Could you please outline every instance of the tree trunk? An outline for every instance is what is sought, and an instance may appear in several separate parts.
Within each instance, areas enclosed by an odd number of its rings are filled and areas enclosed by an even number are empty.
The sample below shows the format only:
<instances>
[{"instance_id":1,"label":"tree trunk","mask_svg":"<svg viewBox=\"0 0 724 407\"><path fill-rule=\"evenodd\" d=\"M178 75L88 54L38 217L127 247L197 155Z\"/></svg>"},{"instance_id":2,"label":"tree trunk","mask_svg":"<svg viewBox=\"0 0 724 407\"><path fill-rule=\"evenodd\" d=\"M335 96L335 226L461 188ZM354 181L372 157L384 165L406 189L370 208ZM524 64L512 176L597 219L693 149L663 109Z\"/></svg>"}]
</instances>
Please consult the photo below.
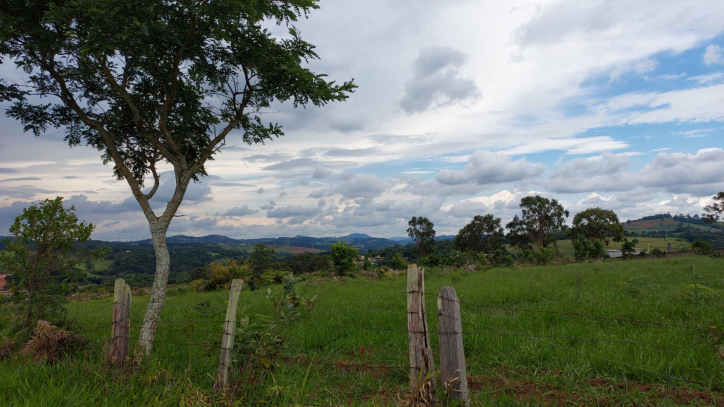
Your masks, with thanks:
<instances>
[{"instance_id":1,"label":"tree trunk","mask_svg":"<svg viewBox=\"0 0 724 407\"><path fill-rule=\"evenodd\" d=\"M156 261L156 270L151 295L140 333L138 345L139 349L147 355L145 356L150 356L152 346L165 297L170 269L170 258L166 242L166 237L167 227L159 222L150 226Z\"/></svg>"}]
</instances>

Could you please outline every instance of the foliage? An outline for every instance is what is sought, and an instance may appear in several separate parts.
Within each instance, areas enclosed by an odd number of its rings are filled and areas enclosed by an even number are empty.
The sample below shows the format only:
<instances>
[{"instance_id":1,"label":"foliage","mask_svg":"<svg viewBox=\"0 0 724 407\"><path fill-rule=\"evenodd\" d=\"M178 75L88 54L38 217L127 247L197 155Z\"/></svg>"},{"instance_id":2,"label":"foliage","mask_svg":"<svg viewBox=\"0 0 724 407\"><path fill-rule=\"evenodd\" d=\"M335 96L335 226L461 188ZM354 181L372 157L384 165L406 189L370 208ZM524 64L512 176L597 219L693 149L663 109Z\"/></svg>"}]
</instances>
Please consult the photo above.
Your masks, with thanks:
<instances>
[{"instance_id":1,"label":"foliage","mask_svg":"<svg viewBox=\"0 0 724 407\"><path fill-rule=\"evenodd\" d=\"M552 263L558 251L554 248L546 247L541 247L535 252L536 258L536 264L541 265L548 265Z\"/></svg>"},{"instance_id":2,"label":"foliage","mask_svg":"<svg viewBox=\"0 0 724 407\"><path fill-rule=\"evenodd\" d=\"M658 258L662 258L666 256L666 252L658 248L655 248L651 250L651 255L652 255Z\"/></svg>"},{"instance_id":3,"label":"foliage","mask_svg":"<svg viewBox=\"0 0 724 407\"><path fill-rule=\"evenodd\" d=\"M572 243L574 250L574 256L577 261L582 261L591 259L593 260L607 257L605 244L599 239L591 240L584 238L573 239Z\"/></svg>"},{"instance_id":4,"label":"foliage","mask_svg":"<svg viewBox=\"0 0 724 407\"><path fill-rule=\"evenodd\" d=\"M560 232L566 230L565 219L569 216L569 212L555 199L550 200L538 195L522 198L520 205L522 212L522 218L515 217L506 227L510 232L510 239L516 242L515 245L522 248L524 247L524 239L522 235L528 235L528 241L535 245L537 249L546 248L551 244L555 245L555 235Z\"/></svg>"},{"instance_id":5,"label":"foliage","mask_svg":"<svg viewBox=\"0 0 724 407\"><path fill-rule=\"evenodd\" d=\"M92 224L78 221L74 206L66 210L63 206L63 198L58 197L52 200L48 199L28 207L14 221L10 229L11 237L3 240L7 247L5 254L0 259L8 273L13 275L8 284L12 293L9 300L12 304L14 317L8 327L10 335L19 334L22 340L26 339L40 319L56 324L63 323L66 317L65 296L72 292L74 286L83 276L75 267L82 264L89 256L99 256L104 252L101 248L91 251L85 250L77 244L89 241L94 228Z\"/></svg>"},{"instance_id":6,"label":"foliage","mask_svg":"<svg viewBox=\"0 0 724 407\"><path fill-rule=\"evenodd\" d=\"M401 253L397 252L396 252L391 259L389 263L391 268L395 269L396 270L401 270L406 268L407 264L403 257Z\"/></svg>"},{"instance_id":7,"label":"foliage","mask_svg":"<svg viewBox=\"0 0 724 407\"><path fill-rule=\"evenodd\" d=\"M527 223L522 219L515 215L512 221L505 226L508 230L507 238L512 245L520 251L532 251L533 242L531 236L528 232Z\"/></svg>"},{"instance_id":8,"label":"foliage","mask_svg":"<svg viewBox=\"0 0 724 407\"><path fill-rule=\"evenodd\" d=\"M514 265L514 261L512 256L510 254L504 247L500 248L496 249L492 257L489 258L491 264L496 267L510 267Z\"/></svg>"},{"instance_id":9,"label":"foliage","mask_svg":"<svg viewBox=\"0 0 724 407\"><path fill-rule=\"evenodd\" d=\"M249 266L240 262L235 261L231 261L226 264L216 263L212 263L204 270L207 270L206 279L207 280L203 288L206 291L211 291L220 288L228 288L229 284L235 279L243 279L248 281L251 286L251 270Z\"/></svg>"},{"instance_id":10,"label":"foliage","mask_svg":"<svg viewBox=\"0 0 724 407\"><path fill-rule=\"evenodd\" d=\"M632 242L628 241L628 239L624 239L622 245L622 250L621 248L622 254L624 259L628 259L632 258L635 253L635 244Z\"/></svg>"},{"instance_id":11,"label":"foliage","mask_svg":"<svg viewBox=\"0 0 724 407\"><path fill-rule=\"evenodd\" d=\"M233 362L239 364L239 372L247 378L263 383L264 377L279 366L279 359L283 354L286 338L284 334L289 325L302 317L313 308L316 296L308 299L300 295L294 277L288 276L283 279L282 291L275 291L271 288L267 289L266 299L273 303L273 312L271 317L252 320L248 315L242 318L236 331Z\"/></svg>"},{"instance_id":12,"label":"foliage","mask_svg":"<svg viewBox=\"0 0 724 407\"><path fill-rule=\"evenodd\" d=\"M255 247L254 251L250 257L248 263L251 267L253 274L249 281L249 286L252 291L259 287L261 278L264 271L270 267L273 261L274 255L274 250L263 243L258 243Z\"/></svg>"},{"instance_id":13,"label":"foliage","mask_svg":"<svg viewBox=\"0 0 724 407\"><path fill-rule=\"evenodd\" d=\"M345 100L356 87L351 81L338 84L307 69L309 61L318 58L313 45L303 40L291 24L318 7L316 0L282 0L255 2L232 0L162 2L123 0L90 0L62 1L39 0L4 2L0 12L0 59L12 60L26 75L20 82L0 81L0 100L12 103L6 113L37 136L52 128L64 130L70 146L89 145L101 151L103 163L113 163L113 175L120 180L126 180L149 225L158 259L151 299L139 343L149 354L169 275L169 255L165 241L166 233L180 206L190 182L207 175L206 166L223 149L229 134L239 134L244 144L262 143L285 134L278 123L261 121L261 114L276 102L291 102L294 107L310 105L322 106L330 102ZM159 189L160 176L157 170L162 164L173 168L173 192L161 214L156 214L150 201ZM275 23L288 25L288 35L282 39L264 26ZM146 192L144 186L148 175L153 177L153 186Z\"/></svg>"},{"instance_id":14,"label":"foliage","mask_svg":"<svg viewBox=\"0 0 724 407\"><path fill-rule=\"evenodd\" d=\"M712 198L714 202L704 208L705 213L702 215L702 219L707 223L716 224L720 221L724 212L724 191L718 193L714 196Z\"/></svg>"},{"instance_id":15,"label":"foliage","mask_svg":"<svg viewBox=\"0 0 724 407\"><path fill-rule=\"evenodd\" d=\"M611 240L618 242L622 240L624 236L624 229L620 222L618 217L614 211L597 208L589 208L575 215L573 220L573 224L570 235L572 240L576 240L587 239L592 245L597 240L601 241L607 247Z\"/></svg>"},{"instance_id":16,"label":"foliage","mask_svg":"<svg viewBox=\"0 0 724 407\"><path fill-rule=\"evenodd\" d=\"M343 242L339 242L332 245L330 256L337 272L342 276L354 271L356 267L354 261L358 254L356 247L350 246Z\"/></svg>"},{"instance_id":17,"label":"foliage","mask_svg":"<svg viewBox=\"0 0 724 407\"><path fill-rule=\"evenodd\" d=\"M442 259L434 254L431 254L422 259L422 265L432 267L437 267L441 265L442 263Z\"/></svg>"},{"instance_id":18,"label":"foliage","mask_svg":"<svg viewBox=\"0 0 724 407\"><path fill-rule=\"evenodd\" d=\"M503 245L503 240L504 234L500 218L495 218L489 214L484 216L476 215L472 221L461 229L455 238L455 247L461 251L467 251L469 250L487 254L492 254Z\"/></svg>"},{"instance_id":19,"label":"foliage","mask_svg":"<svg viewBox=\"0 0 724 407\"><path fill-rule=\"evenodd\" d=\"M295 275L307 274L320 271L323 272L332 271L333 265L328 255L314 254L306 252L304 253L296 254L286 261L286 267Z\"/></svg>"},{"instance_id":20,"label":"foliage","mask_svg":"<svg viewBox=\"0 0 724 407\"><path fill-rule=\"evenodd\" d=\"M418 258L421 259L427 255L433 253L435 249L435 237L436 233L434 229L434 225L430 220L425 217L419 217L413 216L411 220L408 223L408 227L407 232L409 237L415 242Z\"/></svg>"},{"instance_id":21,"label":"foliage","mask_svg":"<svg viewBox=\"0 0 724 407\"><path fill-rule=\"evenodd\" d=\"M697 254L704 255L705 255L709 254L712 250L712 246L711 242L699 240L698 239L691 243L692 250Z\"/></svg>"}]
</instances>

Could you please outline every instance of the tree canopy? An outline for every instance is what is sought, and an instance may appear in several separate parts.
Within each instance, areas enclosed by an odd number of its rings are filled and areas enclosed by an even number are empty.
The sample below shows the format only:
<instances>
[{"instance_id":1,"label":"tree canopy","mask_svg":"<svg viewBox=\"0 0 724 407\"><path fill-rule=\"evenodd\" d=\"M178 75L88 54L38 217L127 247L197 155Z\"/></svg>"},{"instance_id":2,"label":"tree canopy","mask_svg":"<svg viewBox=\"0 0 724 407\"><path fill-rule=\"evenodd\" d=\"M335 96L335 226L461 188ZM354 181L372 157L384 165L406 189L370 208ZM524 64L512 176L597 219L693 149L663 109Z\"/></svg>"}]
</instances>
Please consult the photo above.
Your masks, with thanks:
<instances>
[{"instance_id":1,"label":"tree canopy","mask_svg":"<svg viewBox=\"0 0 724 407\"><path fill-rule=\"evenodd\" d=\"M522 212L522 218L516 218L506 226L511 231L515 231L517 235L527 234L529 241L538 248L545 248L556 242L555 234L566 229L565 220L569 215L569 212L555 199L550 200L546 198L537 195L522 198L520 205ZM516 240L523 241L526 240L520 236L515 236Z\"/></svg>"},{"instance_id":2,"label":"tree canopy","mask_svg":"<svg viewBox=\"0 0 724 407\"><path fill-rule=\"evenodd\" d=\"M502 247L504 234L500 218L495 218L493 215L489 214L484 216L478 215L474 217L472 221L461 229L455 238L455 245L458 250L463 251L474 251L486 254L492 254L498 249Z\"/></svg>"},{"instance_id":3,"label":"tree canopy","mask_svg":"<svg viewBox=\"0 0 724 407\"><path fill-rule=\"evenodd\" d=\"M589 208L575 215L570 233L572 240L581 239L587 239L592 243L597 239L601 240L607 247L611 240L619 242L624 238L624 228L615 212L611 210L606 210L599 208Z\"/></svg>"},{"instance_id":4,"label":"tree canopy","mask_svg":"<svg viewBox=\"0 0 724 407\"><path fill-rule=\"evenodd\" d=\"M409 226L407 230L408 236L414 240L416 247L417 253L420 259L424 258L428 254L434 253L435 247L435 237L436 233L434 229L434 225L430 220L425 217L419 217L413 216L411 220L408 223Z\"/></svg>"},{"instance_id":5,"label":"tree canopy","mask_svg":"<svg viewBox=\"0 0 724 407\"><path fill-rule=\"evenodd\" d=\"M234 135L247 144L263 142L283 135L281 124L263 121L261 115L276 102L291 102L294 107L345 100L355 87L351 81L338 84L306 68L308 61L318 58L313 45L303 40L292 24L318 7L317 0L272 0L264 1L222 0L138 1L124 0L24 1L5 1L0 8L0 61L11 60L26 74L21 82L0 81L0 101L11 101L7 114L21 122L26 130L39 135L52 128L62 128L70 145L87 144L99 150L104 163L112 163L114 176L127 181L149 224L156 255L156 272L151 296L138 343L149 354L165 295L170 262L164 236L182 201L189 183L206 174L206 163L224 148L227 136ZM161 165L172 168L175 188L162 213L158 215L149 203L159 188ZM264 26L271 23L288 26L288 33L280 38ZM152 177L153 185L144 191L147 176Z\"/></svg>"}]
</instances>

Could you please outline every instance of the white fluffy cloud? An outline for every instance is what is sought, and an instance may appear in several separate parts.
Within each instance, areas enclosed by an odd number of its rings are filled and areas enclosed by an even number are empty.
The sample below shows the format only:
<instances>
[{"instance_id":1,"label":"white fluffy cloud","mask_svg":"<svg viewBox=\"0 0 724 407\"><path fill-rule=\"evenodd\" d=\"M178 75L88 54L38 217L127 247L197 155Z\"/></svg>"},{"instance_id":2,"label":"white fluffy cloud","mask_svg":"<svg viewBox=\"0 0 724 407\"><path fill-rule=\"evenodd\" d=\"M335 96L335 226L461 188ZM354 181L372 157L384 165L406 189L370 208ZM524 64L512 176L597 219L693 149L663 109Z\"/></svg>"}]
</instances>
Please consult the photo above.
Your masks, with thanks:
<instances>
[{"instance_id":1,"label":"white fluffy cloud","mask_svg":"<svg viewBox=\"0 0 724 407\"><path fill-rule=\"evenodd\" d=\"M520 181L540 176L545 170L545 166L540 163L530 163L525 158L514 160L510 157L500 153L496 153L484 150L478 150L468 158L468 163L464 169L460 171L449 170L445 169L441 171L435 176L435 180L441 184L446 185L459 185L464 184L491 185L503 183Z\"/></svg>"}]
</instances>

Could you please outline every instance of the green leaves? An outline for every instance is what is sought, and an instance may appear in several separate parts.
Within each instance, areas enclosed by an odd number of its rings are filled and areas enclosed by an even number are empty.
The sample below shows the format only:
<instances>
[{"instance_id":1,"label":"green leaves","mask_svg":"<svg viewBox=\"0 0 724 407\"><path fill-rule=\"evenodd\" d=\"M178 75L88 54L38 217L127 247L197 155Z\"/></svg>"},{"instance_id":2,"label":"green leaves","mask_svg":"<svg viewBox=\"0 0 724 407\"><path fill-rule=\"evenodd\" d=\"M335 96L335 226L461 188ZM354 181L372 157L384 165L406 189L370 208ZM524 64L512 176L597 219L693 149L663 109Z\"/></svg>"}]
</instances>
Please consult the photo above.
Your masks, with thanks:
<instances>
[{"instance_id":1,"label":"green leaves","mask_svg":"<svg viewBox=\"0 0 724 407\"><path fill-rule=\"evenodd\" d=\"M71 290L73 284L83 276L76 269L86 258L103 255L104 249L87 251L77 244L88 242L94 229L93 225L78 221L74 207L67 209L63 208L63 198L58 197L52 201L48 199L24 209L22 214L16 218L10 229L12 237L2 240L8 246L5 255L0 258L8 273L13 275L10 285L12 292L11 300L17 307L17 317L10 331L21 332L26 336L40 319L59 324L65 317L64 298Z\"/></svg>"},{"instance_id":2,"label":"green leaves","mask_svg":"<svg viewBox=\"0 0 724 407\"><path fill-rule=\"evenodd\" d=\"M407 230L408 236L414 240L416 244L418 255L420 259L424 258L426 254L433 253L435 248L435 237L436 233L434 229L434 225L430 220L425 217L418 217L414 216L408 223L408 228Z\"/></svg>"}]
</instances>

